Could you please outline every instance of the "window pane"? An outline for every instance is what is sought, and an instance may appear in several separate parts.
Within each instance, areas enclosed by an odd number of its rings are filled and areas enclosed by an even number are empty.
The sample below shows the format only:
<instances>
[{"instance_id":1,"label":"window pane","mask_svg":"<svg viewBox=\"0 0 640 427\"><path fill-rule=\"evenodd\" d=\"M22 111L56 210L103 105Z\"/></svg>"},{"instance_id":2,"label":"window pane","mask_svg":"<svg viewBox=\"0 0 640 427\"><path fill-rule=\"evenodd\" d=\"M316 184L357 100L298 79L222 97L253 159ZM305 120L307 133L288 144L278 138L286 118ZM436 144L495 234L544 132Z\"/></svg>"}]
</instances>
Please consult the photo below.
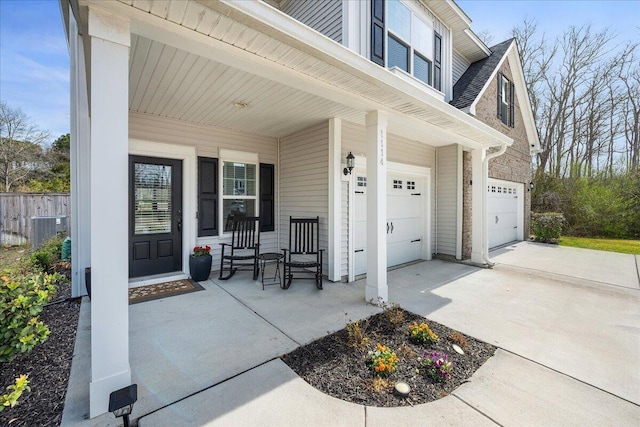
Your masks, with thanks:
<instances>
[{"instance_id":1,"label":"window pane","mask_svg":"<svg viewBox=\"0 0 640 427\"><path fill-rule=\"evenodd\" d=\"M224 162L223 167L223 195L245 195L256 196L256 164L250 164L231 162Z\"/></svg>"},{"instance_id":2,"label":"window pane","mask_svg":"<svg viewBox=\"0 0 640 427\"><path fill-rule=\"evenodd\" d=\"M401 43L392 36L390 35L388 39L388 67L390 68L396 66L401 69L408 72L409 70L408 63L409 55L409 51L408 47Z\"/></svg>"},{"instance_id":3,"label":"window pane","mask_svg":"<svg viewBox=\"0 0 640 427\"><path fill-rule=\"evenodd\" d=\"M503 104L508 105L509 103L509 81L505 78L503 76L502 81L502 92L501 96Z\"/></svg>"},{"instance_id":4,"label":"window pane","mask_svg":"<svg viewBox=\"0 0 640 427\"><path fill-rule=\"evenodd\" d=\"M411 41L411 11L398 0L392 0L387 2L388 11L387 15L389 28L395 33L407 42Z\"/></svg>"},{"instance_id":5,"label":"window pane","mask_svg":"<svg viewBox=\"0 0 640 427\"><path fill-rule=\"evenodd\" d=\"M433 58L432 54L433 50L433 29L428 26L428 25L415 15L412 15L412 37L411 41L413 48L421 53L426 58Z\"/></svg>"},{"instance_id":6,"label":"window pane","mask_svg":"<svg viewBox=\"0 0 640 427\"><path fill-rule=\"evenodd\" d=\"M235 216L256 216L255 211L255 200L251 199L223 199L223 206L224 230L226 232L232 230L232 218Z\"/></svg>"},{"instance_id":7,"label":"window pane","mask_svg":"<svg viewBox=\"0 0 640 427\"><path fill-rule=\"evenodd\" d=\"M137 163L134 164L134 230L135 234L146 234L171 233L171 188L172 170L171 166Z\"/></svg>"},{"instance_id":8,"label":"window pane","mask_svg":"<svg viewBox=\"0 0 640 427\"><path fill-rule=\"evenodd\" d=\"M431 80L430 76L431 72L431 63L420 55L414 53L414 76L419 79L428 84L431 84Z\"/></svg>"}]
</instances>

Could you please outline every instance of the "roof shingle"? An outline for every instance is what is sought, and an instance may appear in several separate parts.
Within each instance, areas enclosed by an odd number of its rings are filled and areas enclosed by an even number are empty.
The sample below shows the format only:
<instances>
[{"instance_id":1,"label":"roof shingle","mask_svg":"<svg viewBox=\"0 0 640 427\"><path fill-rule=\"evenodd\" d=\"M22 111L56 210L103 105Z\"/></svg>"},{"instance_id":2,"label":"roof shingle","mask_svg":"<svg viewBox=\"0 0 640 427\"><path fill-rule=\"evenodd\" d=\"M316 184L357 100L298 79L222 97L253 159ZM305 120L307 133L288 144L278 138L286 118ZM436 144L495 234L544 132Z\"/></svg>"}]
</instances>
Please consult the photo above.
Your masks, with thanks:
<instances>
[{"instance_id":1,"label":"roof shingle","mask_svg":"<svg viewBox=\"0 0 640 427\"><path fill-rule=\"evenodd\" d=\"M456 83L453 89L453 98L449 103L459 109L464 109L468 107L473 103L488 80L498 65L514 39L512 38L490 47L491 55L473 63L469 67Z\"/></svg>"}]
</instances>

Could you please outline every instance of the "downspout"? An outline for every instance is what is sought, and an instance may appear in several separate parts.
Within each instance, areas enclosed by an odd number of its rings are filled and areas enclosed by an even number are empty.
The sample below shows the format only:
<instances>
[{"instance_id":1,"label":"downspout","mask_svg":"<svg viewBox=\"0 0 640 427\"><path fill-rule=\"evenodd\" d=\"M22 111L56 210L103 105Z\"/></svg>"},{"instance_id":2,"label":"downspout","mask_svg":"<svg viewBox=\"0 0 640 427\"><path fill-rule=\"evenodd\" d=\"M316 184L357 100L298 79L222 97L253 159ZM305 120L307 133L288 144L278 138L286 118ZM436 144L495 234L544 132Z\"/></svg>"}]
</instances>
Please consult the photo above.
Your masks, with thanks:
<instances>
[{"instance_id":1,"label":"downspout","mask_svg":"<svg viewBox=\"0 0 640 427\"><path fill-rule=\"evenodd\" d=\"M491 153L486 155L483 161L483 210L482 214L483 218L482 225L483 229L482 234L483 243L482 248L482 256L484 261L489 267L493 267L496 264L489 258L488 237L488 219L487 212L488 194L486 190L488 183L488 168L489 160L497 157L505 153L507 148L507 144L502 144L500 148L497 152Z\"/></svg>"}]
</instances>

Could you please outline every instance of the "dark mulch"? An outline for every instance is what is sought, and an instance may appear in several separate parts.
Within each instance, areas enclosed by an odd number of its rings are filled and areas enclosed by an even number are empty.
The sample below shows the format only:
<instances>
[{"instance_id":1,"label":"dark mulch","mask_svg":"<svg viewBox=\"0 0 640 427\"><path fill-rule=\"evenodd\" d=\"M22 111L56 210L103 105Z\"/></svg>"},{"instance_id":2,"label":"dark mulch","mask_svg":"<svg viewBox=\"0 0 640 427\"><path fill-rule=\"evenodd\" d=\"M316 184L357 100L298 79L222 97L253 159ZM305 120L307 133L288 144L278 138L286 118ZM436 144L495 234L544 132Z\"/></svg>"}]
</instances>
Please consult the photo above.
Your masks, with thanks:
<instances>
[{"instance_id":1,"label":"dark mulch","mask_svg":"<svg viewBox=\"0 0 640 427\"><path fill-rule=\"evenodd\" d=\"M13 361L0 363L0 386L3 394L6 386L14 383L15 378L22 374L28 374L31 390L23 394L17 406L0 412L0 426L56 426L60 425L73 354L80 304L80 300L76 299L46 306L40 316L50 329L50 335L44 343L35 347L31 353L19 354ZM70 297L70 283L59 286L56 299Z\"/></svg>"},{"instance_id":2,"label":"dark mulch","mask_svg":"<svg viewBox=\"0 0 640 427\"><path fill-rule=\"evenodd\" d=\"M383 407L412 405L434 401L447 395L469 379L480 366L494 354L496 347L463 335L468 344L464 355L460 355L453 350L450 335L453 330L437 323L401 309L404 314L404 320L395 326L389 320L386 313L377 314L361 324L366 325L366 336L370 339L366 349L358 349L348 345L348 332L344 329L299 348L282 357L283 361L312 386L331 396L347 401L363 405ZM366 363L368 350L374 349L378 342L391 348L400 358L397 371L389 376L386 387L375 386L372 373ZM444 383L435 383L421 371L418 359L426 351L444 352L453 363L453 371L451 377ZM438 343L426 345L413 344L408 338L408 326L415 321L426 323L440 338ZM396 396L393 392L393 387L398 380L409 384L412 391L407 399Z\"/></svg>"}]
</instances>

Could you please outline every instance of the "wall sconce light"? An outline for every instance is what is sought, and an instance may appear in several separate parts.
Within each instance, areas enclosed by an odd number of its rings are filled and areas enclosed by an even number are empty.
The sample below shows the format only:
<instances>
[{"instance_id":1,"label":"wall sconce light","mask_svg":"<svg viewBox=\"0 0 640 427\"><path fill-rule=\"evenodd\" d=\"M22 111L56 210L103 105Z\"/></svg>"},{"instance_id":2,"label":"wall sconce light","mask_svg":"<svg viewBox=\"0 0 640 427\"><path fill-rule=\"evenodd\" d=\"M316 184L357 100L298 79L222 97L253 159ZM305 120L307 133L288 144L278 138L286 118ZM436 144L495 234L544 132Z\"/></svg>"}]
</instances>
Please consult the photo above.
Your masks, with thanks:
<instances>
[{"instance_id":1,"label":"wall sconce light","mask_svg":"<svg viewBox=\"0 0 640 427\"><path fill-rule=\"evenodd\" d=\"M528 187L527 191L531 191L533 189L534 185L535 185L533 181L532 180L529 184L529 189Z\"/></svg>"},{"instance_id":2,"label":"wall sconce light","mask_svg":"<svg viewBox=\"0 0 640 427\"><path fill-rule=\"evenodd\" d=\"M124 427L129 427L129 416L132 411L133 405L137 400L137 384L133 384L129 386L113 392L110 394L108 411L113 413L116 418L123 417Z\"/></svg>"},{"instance_id":3,"label":"wall sconce light","mask_svg":"<svg viewBox=\"0 0 640 427\"><path fill-rule=\"evenodd\" d=\"M346 158L346 162L347 166L343 171L344 175L350 175L354 167L354 160L355 158L351 152L350 151Z\"/></svg>"}]
</instances>

